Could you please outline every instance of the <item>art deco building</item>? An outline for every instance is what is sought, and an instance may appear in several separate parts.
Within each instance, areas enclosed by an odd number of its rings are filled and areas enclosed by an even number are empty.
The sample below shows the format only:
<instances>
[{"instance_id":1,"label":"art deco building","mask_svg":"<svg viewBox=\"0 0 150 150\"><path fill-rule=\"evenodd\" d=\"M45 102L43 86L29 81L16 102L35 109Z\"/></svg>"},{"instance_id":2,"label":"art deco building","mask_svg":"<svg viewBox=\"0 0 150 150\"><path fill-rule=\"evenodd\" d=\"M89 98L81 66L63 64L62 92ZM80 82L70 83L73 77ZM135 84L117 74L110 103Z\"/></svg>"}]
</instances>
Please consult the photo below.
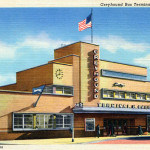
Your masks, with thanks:
<instances>
[{"instance_id":1,"label":"art deco building","mask_svg":"<svg viewBox=\"0 0 150 150\"><path fill-rule=\"evenodd\" d=\"M70 128L74 130L74 137L96 136L96 127L99 123L101 131L101 136L108 136L110 126L114 126L114 131L116 135L130 135L137 134L137 129L139 125L141 125L144 133L145 132L150 130L150 84L147 80L147 68L139 66L131 65L109 61L103 60L100 59L99 50L99 46L94 44L78 42L54 50L54 60L50 61L46 64L25 70L16 73L16 83L0 87L0 140L11 139L47 138L71 137ZM43 93L33 95L32 90L42 86L44 86Z\"/></svg>"}]
</instances>

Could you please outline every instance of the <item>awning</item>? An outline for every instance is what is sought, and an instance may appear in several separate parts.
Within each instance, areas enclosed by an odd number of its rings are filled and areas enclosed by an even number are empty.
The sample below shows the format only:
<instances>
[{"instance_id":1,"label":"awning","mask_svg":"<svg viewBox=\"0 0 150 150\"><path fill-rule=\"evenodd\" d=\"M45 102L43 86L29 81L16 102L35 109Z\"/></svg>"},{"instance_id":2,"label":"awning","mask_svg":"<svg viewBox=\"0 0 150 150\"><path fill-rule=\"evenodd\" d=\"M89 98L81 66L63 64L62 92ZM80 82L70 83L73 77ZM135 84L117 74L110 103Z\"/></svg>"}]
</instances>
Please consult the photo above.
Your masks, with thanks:
<instances>
[{"instance_id":1,"label":"awning","mask_svg":"<svg viewBox=\"0 0 150 150\"><path fill-rule=\"evenodd\" d=\"M116 108L100 107L75 107L73 110L74 113L101 113L99 114L106 113L121 114L141 114L150 115L150 109L146 109L130 108Z\"/></svg>"}]
</instances>

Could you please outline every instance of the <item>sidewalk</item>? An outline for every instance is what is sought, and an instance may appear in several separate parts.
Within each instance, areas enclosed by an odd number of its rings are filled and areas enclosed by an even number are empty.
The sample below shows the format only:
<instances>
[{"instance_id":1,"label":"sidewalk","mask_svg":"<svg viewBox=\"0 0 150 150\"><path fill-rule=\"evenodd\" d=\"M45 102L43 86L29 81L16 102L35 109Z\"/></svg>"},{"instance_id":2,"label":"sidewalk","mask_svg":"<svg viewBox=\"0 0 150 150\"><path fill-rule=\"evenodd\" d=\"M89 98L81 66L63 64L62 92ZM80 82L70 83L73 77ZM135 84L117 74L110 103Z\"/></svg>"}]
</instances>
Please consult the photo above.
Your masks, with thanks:
<instances>
[{"instance_id":1,"label":"sidewalk","mask_svg":"<svg viewBox=\"0 0 150 150\"><path fill-rule=\"evenodd\" d=\"M135 135L137 136L124 136L108 137L102 137L98 138L94 137L76 138L75 138L73 143L71 138L63 138L47 139L38 139L22 140L10 140L0 141L0 145L48 145L63 144L85 144L101 141L109 140L114 139L119 139L117 138L121 139L134 137L138 137L140 136ZM150 135L143 135L141 136L140 137L145 137L150 136Z\"/></svg>"}]
</instances>

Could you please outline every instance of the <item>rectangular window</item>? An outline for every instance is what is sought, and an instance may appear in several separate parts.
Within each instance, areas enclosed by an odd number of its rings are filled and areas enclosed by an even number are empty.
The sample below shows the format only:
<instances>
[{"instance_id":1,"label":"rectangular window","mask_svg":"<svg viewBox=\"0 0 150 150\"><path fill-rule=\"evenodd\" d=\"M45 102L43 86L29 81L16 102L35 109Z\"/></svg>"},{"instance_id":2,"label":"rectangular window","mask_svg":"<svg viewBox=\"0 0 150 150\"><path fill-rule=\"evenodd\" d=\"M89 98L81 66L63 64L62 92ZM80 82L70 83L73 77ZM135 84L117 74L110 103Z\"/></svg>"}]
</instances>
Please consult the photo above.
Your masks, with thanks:
<instances>
[{"instance_id":1,"label":"rectangular window","mask_svg":"<svg viewBox=\"0 0 150 150\"><path fill-rule=\"evenodd\" d=\"M14 128L22 129L23 127L23 114L14 114Z\"/></svg>"},{"instance_id":2,"label":"rectangular window","mask_svg":"<svg viewBox=\"0 0 150 150\"><path fill-rule=\"evenodd\" d=\"M95 118L88 118L86 119L85 120L85 131L95 131Z\"/></svg>"},{"instance_id":3,"label":"rectangular window","mask_svg":"<svg viewBox=\"0 0 150 150\"><path fill-rule=\"evenodd\" d=\"M127 93L126 96L127 99L136 99L136 94L134 93Z\"/></svg>"},{"instance_id":4,"label":"rectangular window","mask_svg":"<svg viewBox=\"0 0 150 150\"><path fill-rule=\"evenodd\" d=\"M73 91L72 88L68 87L64 87L64 95L73 95Z\"/></svg>"},{"instance_id":5,"label":"rectangular window","mask_svg":"<svg viewBox=\"0 0 150 150\"><path fill-rule=\"evenodd\" d=\"M147 98L147 100L150 100L150 95L148 93Z\"/></svg>"},{"instance_id":6,"label":"rectangular window","mask_svg":"<svg viewBox=\"0 0 150 150\"><path fill-rule=\"evenodd\" d=\"M108 90L110 89L106 90L108 89L102 89L102 97L105 98L121 99L138 100L150 100L150 94L142 93L138 93L138 94L133 92L119 91Z\"/></svg>"},{"instance_id":7,"label":"rectangular window","mask_svg":"<svg viewBox=\"0 0 150 150\"><path fill-rule=\"evenodd\" d=\"M50 94L66 95L68 95L72 96L73 94L73 87L66 86L62 86L52 85L50 86L45 86L43 93Z\"/></svg>"},{"instance_id":8,"label":"rectangular window","mask_svg":"<svg viewBox=\"0 0 150 150\"><path fill-rule=\"evenodd\" d=\"M103 97L109 97L107 95L107 91L105 89L103 92Z\"/></svg>"},{"instance_id":9,"label":"rectangular window","mask_svg":"<svg viewBox=\"0 0 150 150\"><path fill-rule=\"evenodd\" d=\"M30 129L34 130L41 129L61 129L59 128L67 129L72 127L72 121L73 115L63 114L34 114L34 116L36 119L33 118L33 114L24 114L14 113L13 122L13 129L16 130L26 130ZM33 127L33 124L37 126L35 127Z\"/></svg>"},{"instance_id":10,"label":"rectangular window","mask_svg":"<svg viewBox=\"0 0 150 150\"><path fill-rule=\"evenodd\" d=\"M119 98L123 98L124 100L125 96L125 93L123 92L119 92Z\"/></svg>"},{"instance_id":11,"label":"rectangular window","mask_svg":"<svg viewBox=\"0 0 150 150\"><path fill-rule=\"evenodd\" d=\"M63 116L64 115L56 115L56 128L63 128L63 126L64 120L62 119L64 119Z\"/></svg>"},{"instance_id":12,"label":"rectangular window","mask_svg":"<svg viewBox=\"0 0 150 150\"><path fill-rule=\"evenodd\" d=\"M24 114L24 128L32 129L33 127L33 115L31 114Z\"/></svg>"},{"instance_id":13,"label":"rectangular window","mask_svg":"<svg viewBox=\"0 0 150 150\"><path fill-rule=\"evenodd\" d=\"M112 98L114 97L114 92L112 91L107 91L107 97Z\"/></svg>"},{"instance_id":14,"label":"rectangular window","mask_svg":"<svg viewBox=\"0 0 150 150\"><path fill-rule=\"evenodd\" d=\"M117 90L115 93L115 98L119 98L119 92Z\"/></svg>"},{"instance_id":15,"label":"rectangular window","mask_svg":"<svg viewBox=\"0 0 150 150\"><path fill-rule=\"evenodd\" d=\"M44 91L43 89L43 93L48 93L52 94L53 92L53 87L51 86L45 86Z\"/></svg>"},{"instance_id":16,"label":"rectangular window","mask_svg":"<svg viewBox=\"0 0 150 150\"><path fill-rule=\"evenodd\" d=\"M53 128L53 115L45 115L45 128L49 128L49 129Z\"/></svg>"},{"instance_id":17,"label":"rectangular window","mask_svg":"<svg viewBox=\"0 0 150 150\"><path fill-rule=\"evenodd\" d=\"M133 74L120 72L113 71L107 70L102 70L102 76L112 77L121 78L130 79L139 80L146 81L147 80L147 76Z\"/></svg>"},{"instance_id":18,"label":"rectangular window","mask_svg":"<svg viewBox=\"0 0 150 150\"><path fill-rule=\"evenodd\" d=\"M62 91L64 91L63 87L56 87L56 89L55 93L58 94L64 94L64 92Z\"/></svg>"},{"instance_id":19,"label":"rectangular window","mask_svg":"<svg viewBox=\"0 0 150 150\"><path fill-rule=\"evenodd\" d=\"M144 94L137 94L137 99L144 100L146 100L146 95Z\"/></svg>"},{"instance_id":20,"label":"rectangular window","mask_svg":"<svg viewBox=\"0 0 150 150\"><path fill-rule=\"evenodd\" d=\"M65 114L64 119L64 127L71 127L71 116L66 116Z\"/></svg>"},{"instance_id":21,"label":"rectangular window","mask_svg":"<svg viewBox=\"0 0 150 150\"><path fill-rule=\"evenodd\" d=\"M37 114L36 117L36 124L37 128L38 128L41 129L39 128L43 129L44 127L44 123L45 117L44 119L44 114Z\"/></svg>"}]
</instances>

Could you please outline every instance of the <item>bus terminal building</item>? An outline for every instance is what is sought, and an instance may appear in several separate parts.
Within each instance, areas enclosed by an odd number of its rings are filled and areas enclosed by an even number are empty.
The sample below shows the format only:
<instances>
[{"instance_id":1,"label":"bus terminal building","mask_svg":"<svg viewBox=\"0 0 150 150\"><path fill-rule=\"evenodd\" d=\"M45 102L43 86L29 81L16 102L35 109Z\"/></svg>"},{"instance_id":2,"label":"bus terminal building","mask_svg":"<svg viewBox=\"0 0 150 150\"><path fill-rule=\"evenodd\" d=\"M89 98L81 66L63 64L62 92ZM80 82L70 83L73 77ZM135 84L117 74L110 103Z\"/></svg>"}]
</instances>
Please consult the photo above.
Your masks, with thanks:
<instances>
[{"instance_id":1,"label":"bus terminal building","mask_svg":"<svg viewBox=\"0 0 150 150\"><path fill-rule=\"evenodd\" d=\"M109 61L103 60L100 59L99 46L94 44L82 42L78 42L54 50L54 60L50 61L46 64L21 71L16 73L16 83L0 87L0 140L17 139L57 138L66 137L71 137L70 128L74 129L74 136L79 137L96 136L96 127L99 123L101 134L101 136L107 136L109 133L109 126L113 124L115 135L133 135L137 134L138 125L142 125L143 132L150 132L150 82L147 81L147 68L139 66L131 65ZM42 94L33 94L33 90L43 86Z\"/></svg>"}]
</instances>

